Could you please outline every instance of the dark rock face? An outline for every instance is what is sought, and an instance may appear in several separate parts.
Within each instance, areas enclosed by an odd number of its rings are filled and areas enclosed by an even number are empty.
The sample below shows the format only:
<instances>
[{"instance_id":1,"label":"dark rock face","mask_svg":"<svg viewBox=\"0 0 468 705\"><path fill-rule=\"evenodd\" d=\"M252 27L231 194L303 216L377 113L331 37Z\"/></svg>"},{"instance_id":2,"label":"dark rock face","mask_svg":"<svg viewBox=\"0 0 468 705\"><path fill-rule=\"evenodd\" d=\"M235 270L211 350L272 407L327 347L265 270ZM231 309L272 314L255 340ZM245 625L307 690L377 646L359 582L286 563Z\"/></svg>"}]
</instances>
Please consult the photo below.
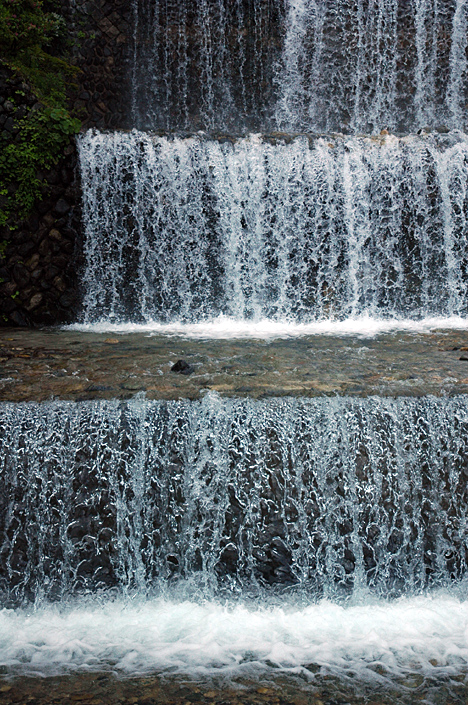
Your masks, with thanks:
<instances>
[{"instance_id":1,"label":"dark rock face","mask_svg":"<svg viewBox=\"0 0 468 705\"><path fill-rule=\"evenodd\" d=\"M176 362L171 368L171 372L178 373L184 375L188 375L192 374L195 370L193 366L186 361L181 359Z\"/></svg>"},{"instance_id":2,"label":"dark rock face","mask_svg":"<svg viewBox=\"0 0 468 705\"><path fill-rule=\"evenodd\" d=\"M75 46L73 52L73 61L82 71L78 77L78 86L73 95L73 105L76 112L81 117L85 128L93 127L108 129L130 128L130 102L128 98L130 91L129 81L131 72L129 64L132 54L133 4L124 0L88 0L78 3L67 0L61 0L62 12L75 39Z\"/></svg>"}]
</instances>

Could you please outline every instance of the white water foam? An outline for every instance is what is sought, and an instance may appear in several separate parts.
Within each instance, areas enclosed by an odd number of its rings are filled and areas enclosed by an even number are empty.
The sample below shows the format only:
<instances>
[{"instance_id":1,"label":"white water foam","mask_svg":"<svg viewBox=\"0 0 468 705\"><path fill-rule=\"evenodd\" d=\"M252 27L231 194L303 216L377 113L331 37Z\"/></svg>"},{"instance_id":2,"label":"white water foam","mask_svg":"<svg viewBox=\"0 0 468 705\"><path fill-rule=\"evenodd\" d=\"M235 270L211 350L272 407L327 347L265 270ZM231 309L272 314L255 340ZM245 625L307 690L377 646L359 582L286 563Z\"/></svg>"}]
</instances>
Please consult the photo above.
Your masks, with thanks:
<instances>
[{"instance_id":1,"label":"white water foam","mask_svg":"<svg viewBox=\"0 0 468 705\"><path fill-rule=\"evenodd\" d=\"M403 319L381 319L364 316L342 320L322 320L304 324L285 321L276 321L268 319L254 320L237 319L221 316L215 319L203 322L193 323L174 322L162 323L155 321L140 324L129 322L115 324L105 319L95 323L72 324L65 329L86 332L123 334L136 333L197 339L281 339L315 335L371 337L386 333L399 332L426 333L435 330L468 330L468 319L461 317L432 317L419 320Z\"/></svg>"},{"instance_id":2,"label":"white water foam","mask_svg":"<svg viewBox=\"0 0 468 705\"><path fill-rule=\"evenodd\" d=\"M380 602L370 605L342 606L326 601L306 606L258 607L157 599L140 603L111 602L44 607L35 611L3 609L0 613L0 664L15 672L42 675L72 671L112 669L123 674L162 672L198 677L215 676L258 675L267 671L301 673L312 679L312 673L304 667L312 663L321 666L321 673L354 674L365 680L383 678L375 673L376 666L391 678L400 676L409 670L432 676L449 675L461 671L468 664L468 602L449 596L403 598L393 603Z\"/></svg>"}]
</instances>

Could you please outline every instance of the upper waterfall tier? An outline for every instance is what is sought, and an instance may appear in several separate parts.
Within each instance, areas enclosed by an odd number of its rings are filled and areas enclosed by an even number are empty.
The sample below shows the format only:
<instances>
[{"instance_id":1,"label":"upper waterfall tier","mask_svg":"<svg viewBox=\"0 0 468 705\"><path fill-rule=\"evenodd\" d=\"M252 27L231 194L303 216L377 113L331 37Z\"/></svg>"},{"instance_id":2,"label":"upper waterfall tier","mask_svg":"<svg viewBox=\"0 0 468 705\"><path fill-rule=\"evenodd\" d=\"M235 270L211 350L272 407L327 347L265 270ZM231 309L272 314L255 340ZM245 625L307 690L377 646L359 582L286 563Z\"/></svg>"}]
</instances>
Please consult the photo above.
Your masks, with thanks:
<instances>
[{"instance_id":1,"label":"upper waterfall tier","mask_svg":"<svg viewBox=\"0 0 468 705\"><path fill-rule=\"evenodd\" d=\"M406 132L443 123L453 128L466 129L468 90L468 0L270 0L183 0L134 0L135 23L134 36L132 124L141 129L226 129L238 131L280 129L363 132L373 132L382 128Z\"/></svg>"},{"instance_id":2,"label":"upper waterfall tier","mask_svg":"<svg viewBox=\"0 0 468 705\"><path fill-rule=\"evenodd\" d=\"M84 200L85 268L83 273L84 321L203 321L222 314L239 319L269 319L305 322L329 318L342 319L363 315L385 318L468 315L468 137L460 133L415 136L401 139L386 135L378 139L300 136L290 140L253 136L235 141L207 139L203 136L171 139L138 132L107 134L88 132L79 141Z\"/></svg>"}]
</instances>

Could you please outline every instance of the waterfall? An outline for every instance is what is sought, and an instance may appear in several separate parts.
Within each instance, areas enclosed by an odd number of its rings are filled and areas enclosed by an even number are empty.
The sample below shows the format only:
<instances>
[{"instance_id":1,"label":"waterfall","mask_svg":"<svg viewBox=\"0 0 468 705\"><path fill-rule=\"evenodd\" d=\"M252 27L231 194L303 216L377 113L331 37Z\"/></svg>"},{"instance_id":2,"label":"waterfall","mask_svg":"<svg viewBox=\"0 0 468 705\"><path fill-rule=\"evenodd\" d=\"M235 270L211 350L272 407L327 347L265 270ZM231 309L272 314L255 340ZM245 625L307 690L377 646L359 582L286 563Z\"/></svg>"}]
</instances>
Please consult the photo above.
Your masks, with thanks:
<instances>
[{"instance_id":1,"label":"waterfall","mask_svg":"<svg viewBox=\"0 0 468 705\"><path fill-rule=\"evenodd\" d=\"M79 142L85 223L84 320L88 323L99 321L202 321L222 314L239 319L274 319L305 323L326 318L341 319L363 315L381 318L410 318L467 315L468 141L463 133L432 134L402 138L384 136L379 139L299 136L288 141L254 136L236 140L214 140L203 137L163 137L135 132L107 134L88 132Z\"/></svg>"},{"instance_id":2,"label":"waterfall","mask_svg":"<svg viewBox=\"0 0 468 705\"><path fill-rule=\"evenodd\" d=\"M415 595L429 587L448 586L466 576L466 502L468 415L467 398L290 399L263 401L224 399L210 393L201 401L160 402L138 398L129 402L67 402L2 404L0 452L2 459L1 488L2 507L0 588L4 601L19 604L28 600L61 599L105 587L145 595L164 594L165 587L183 583L186 596L253 595L294 588L310 598L341 599L359 595L385 596Z\"/></svg>"},{"instance_id":3,"label":"waterfall","mask_svg":"<svg viewBox=\"0 0 468 705\"><path fill-rule=\"evenodd\" d=\"M317 131L374 132L383 128L405 132L428 126L446 125L454 129L466 127L467 77L467 1L463 0L296 0L189 2L180 3L175 0L134 0L135 22L133 80L133 124L141 129L216 129L236 131L273 129Z\"/></svg>"},{"instance_id":4,"label":"waterfall","mask_svg":"<svg viewBox=\"0 0 468 705\"><path fill-rule=\"evenodd\" d=\"M277 102L275 112L276 123L281 129L358 132L376 132L383 128L401 132L415 131L420 128L445 124L453 128L466 127L467 75L467 20L468 6L465 0L416 0L409 2L398 0L326 0L320 3L313 0L286 0L286 34L282 55L277 72Z\"/></svg>"},{"instance_id":5,"label":"waterfall","mask_svg":"<svg viewBox=\"0 0 468 705\"><path fill-rule=\"evenodd\" d=\"M135 29L134 38L132 109L133 124L141 129L222 129L226 130L255 128L261 115L265 120L271 112L272 96L272 84L275 60L279 60L278 52L280 21L283 10L281 3L276 0L257 1L253 0L185 0L134 0Z\"/></svg>"},{"instance_id":6,"label":"waterfall","mask_svg":"<svg viewBox=\"0 0 468 705\"><path fill-rule=\"evenodd\" d=\"M78 253L83 303L75 329L91 329L90 345L101 343L100 332L142 329L181 340L154 338L144 347L147 366L153 344L167 361L151 371L139 364L139 338L107 338L92 363L102 379L119 363L132 379L119 386L123 394L139 388L174 401L150 400L140 393L131 400L0 403L0 667L6 674L42 675L109 670L129 675L152 673L198 679L272 676L282 689L286 673L301 685L333 682L334 694L313 702L355 702L361 680L371 683L373 701L397 702L395 692L405 692L412 702L465 702L468 655L467 548L468 396L410 397L226 398L206 390L204 372L191 377L190 399L178 398L187 387L172 365L191 373L190 356L213 360L210 337L306 334L300 346L329 356L329 373L338 379L333 352L312 336L340 327L347 334L387 330L383 342L361 356L384 382L404 368L406 340L413 355L442 344L444 330L413 346L409 335L392 348L394 330L452 327L443 350L432 351L429 370L439 389L450 390L448 353L461 384L467 349L468 289L468 0L132 0L133 20L128 100L132 132L85 132L78 140L83 203L83 239ZM44 374L81 376L76 388L90 395L107 387L89 384L85 363L72 353L76 337L58 350L16 351ZM281 375L297 373L296 338L268 357L268 394L281 390ZM220 370L235 374L231 362L242 355L242 380L252 359L238 341L223 348ZM48 355L73 362L62 370L46 366ZM10 356L11 388L22 379ZM354 375L359 378L359 351L353 350ZM151 374L151 388L132 378ZM349 388L349 394L365 394L364 383ZM262 375L260 341L255 370ZM189 702L213 700L197 693ZM235 386L247 395L253 387Z\"/></svg>"}]
</instances>

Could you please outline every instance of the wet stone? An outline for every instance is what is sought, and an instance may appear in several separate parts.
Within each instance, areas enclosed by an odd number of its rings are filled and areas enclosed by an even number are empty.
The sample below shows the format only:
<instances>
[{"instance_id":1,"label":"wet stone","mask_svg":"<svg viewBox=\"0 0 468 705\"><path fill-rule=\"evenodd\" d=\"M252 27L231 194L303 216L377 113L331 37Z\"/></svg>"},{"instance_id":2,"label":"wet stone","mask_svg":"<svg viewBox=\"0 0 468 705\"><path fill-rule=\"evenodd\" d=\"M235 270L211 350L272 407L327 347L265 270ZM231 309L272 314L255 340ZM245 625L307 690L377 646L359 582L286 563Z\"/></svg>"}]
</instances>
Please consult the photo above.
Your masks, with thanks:
<instances>
[{"instance_id":1,"label":"wet stone","mask_svg":"<svg viewBox=\"0 0 468 705\"><path fill-rule=\"evenodd\" d=\"M193 366L186 361L181 359L176 362L171 368L171 372L178 373L184 375L188 375L192 374L195 370Z\"/></svg>"},{"instance_id":2,"label":"wet stone","mask_svg":"<svg viewBox=\"0 0 468 705\"><path fill-rule=\"evenodd\" d=\"M37 265L39 264L40 258L39 254L35 253L37 254L32 255L25 263L25 267L26 266L28 270L32 271L36 269Z\"/></svg>"},{"instance_id":3,"label":"wet stone","mask_svg":"<svg viewBox=\"0 0 468 705\"><path fill-rule=\"evenodd\" d=\"M27 268L23 264L17 263L13 268L13 276L16 282L20 288L26 287L30 280L30 274Z\"/></svg>"},{"instance_id":4,"label":"wet stone","mask_svg":"<svg viewBox=\"0 0 468 705\"><path fill-rule=\"evenodd\" d=\"M278 677L274 679L270 678L267 686L251 680L244 679L239 683L198 683L202 687L197 687L186 679L181 683L177 679L165 678L161 687L146 678L119 679L114 676L89 673L75 676L65 676L42 679L26 678L16 679L0 688L2 703L9 705L13 703L35 703L39 705L48 705L52 703L86 703L90 705L116 705L120 703L127 705L180 705L191 703L218 703L226 705L414 705L419 701L436 705L460 705L468 700L466 690L456 693L436 684L431 690L407 693L399 689L377 689L370 685L340 681L326 683L322 678L312 684L300 683L293 678Z\"/></svg>"},{"instance_id":5,"label":"wet stone","mask_svg":"<svg viewBox=\"0 0 468 705\"><path fill-rule=\"evenodd\" d=\"M37 293L33 295L29 301L25 306L25 308L29 311L31 311L35 309L42 303L43 299L43 295L41 293Z\"/></svg>"},{"instance_id":6,"label":"wet stone","mask_svg":"<svg viewBox=\"0 0 468 705\"><path fill-rule=\"evenodd\" d=\"M55 205L54 210L54 211L57 215L62 216L69 212L70 208L70 207L69 203L65 200L66 199L60 198Z\"/></svg>"}]
</instances>

